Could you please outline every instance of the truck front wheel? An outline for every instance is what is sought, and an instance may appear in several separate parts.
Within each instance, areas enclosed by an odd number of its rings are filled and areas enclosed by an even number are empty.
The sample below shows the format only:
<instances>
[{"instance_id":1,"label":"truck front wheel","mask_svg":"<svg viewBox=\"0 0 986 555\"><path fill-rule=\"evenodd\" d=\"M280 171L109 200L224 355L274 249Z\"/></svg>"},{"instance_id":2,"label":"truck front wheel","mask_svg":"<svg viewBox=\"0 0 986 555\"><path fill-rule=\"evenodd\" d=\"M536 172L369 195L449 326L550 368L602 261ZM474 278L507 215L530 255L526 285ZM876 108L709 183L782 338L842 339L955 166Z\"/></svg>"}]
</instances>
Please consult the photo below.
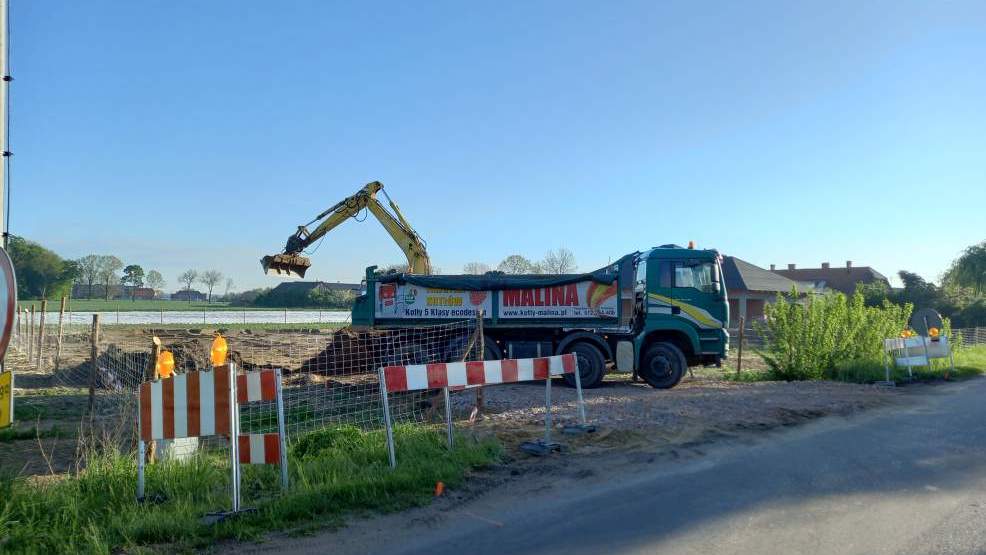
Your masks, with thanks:
<instances>
[{"instance_id":1,"label":"truck front wheel","mask_svg":"<svg viewBox=\"0 0 986 555\"><path fill-rule=\"evenodd\" d=\"M672 388L679 383L687 369L687 362L684 355L680 349L672 343L658 342L649 346L642 356L640 374L648 384L655 388L664 389Z\"/></svg>"},{"instance_id":2,"label":"truck front wheel","mask_svg":"<svg viewBox=\"0 0 986 555\"><path fill-rule=\"evenodd\" d=\"M578 342L567 349L567 353L575 354L578 362L578 369L580 376L581 387L586 388L595 388L602 384L606 372L605 363L605 358L601 350L597 346L587 342ZM564 380L569 386L575 387L575 379L573 374L564 374Z\"/></svg>"}]
</instances>

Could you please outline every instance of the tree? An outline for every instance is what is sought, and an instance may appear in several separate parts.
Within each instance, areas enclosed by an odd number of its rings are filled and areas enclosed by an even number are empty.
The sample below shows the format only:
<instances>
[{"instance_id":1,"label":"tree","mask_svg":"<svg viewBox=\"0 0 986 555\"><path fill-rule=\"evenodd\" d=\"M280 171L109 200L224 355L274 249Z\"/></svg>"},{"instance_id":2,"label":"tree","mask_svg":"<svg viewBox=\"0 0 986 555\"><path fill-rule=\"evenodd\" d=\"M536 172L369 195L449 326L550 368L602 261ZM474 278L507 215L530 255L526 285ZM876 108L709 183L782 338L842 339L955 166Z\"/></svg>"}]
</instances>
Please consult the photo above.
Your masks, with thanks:
<instances>
[{"instance_id":1,"label":"tree","mask_svg":"<svg viewBox=\"0 0 986 555\"><path fill-rule=\"evenodd\" d=\"M234 282L232 278L227 278L225 283L225 287L224 298L228 299L230 292L233 288L234 286Z\"/></svg>"},{"instance_id":2,"label":"tree","mask_svg":"<svg viewBox=\"0 0 986 555\"><path fill-rule=\"evenodd\" d=\"M163 290L166 285L166 283L161 273L156 270L151 270L147 273L146 280L146 285L150 288L157 292Z\"/></svg>"},{"instance_id":3,"label":"tree","mask_svg":"<svg viewBox=\"0 0 986 555\"><path fill-rule=\"evenodd\" d=\"M65 261L55 253L37 243L12 234L9 238L8 251L14 266L17 277L18 297L23 298L44 298L66 294L75 278L79 267L73 262Z\"/></svg>"},{"instance_id":4,"label":"tree","mask_svg":"<svg viewBox=\"0 0 986 555\"><path fill-rule=\"evenodd\" d=\"M554 251L548 251L545 256L544 260L540 263L544 273L553 274L562 274L573 273L577 268L574 254L567 248L561 247Z\"/></svg>"},{"instance_id":5,"label":"tree","mask_svg":"<svg viewBox=\"0 0 986 555\"><path fill-rule=\"evenodd\" d=\"M117 257L110 255L105 256L100 256L98 276L99 276L99 283L104 286L104 299L107 300L110 298L111 286L119 282L119 278L117 277L117 273L123 266L122 261Z\"/></svg>"},{"instance_id":6,"label":"tree","mask_svg":"<svg viewBox=\"0 0 986 555\"><path fill-rule=\"evenodd\" d=\"M185 284L185 291L190 293L192 284L198 279L198 272L190 268L178 276L179 281ZM189 293L188 297L188 301L191 302L191 296Z\"/></svg>"},{"instance_id":7,"label":"tree","mask_svg":"<svg viewBox=\"0 0 986 555\"><path fill-rule=\"evenodd\" d=\"M463 269L463 273L470 275L481 275L486 273L490 271L491 269L489 265L481 262L469 262L464 265Z\"/></svg>"},{"instance_id":8,"label":"tree","mask_svg":"<svg viewBox=\"0 0 986 555\"><path fill-rule=\"evenodd\" d=\"M532 263L530 260L520 255L515 254L509 256L499 263L497 269L507 274L537 274L542 273L540 265Z\"/></svg>"},{"instance_id":9,"label":"tree","mask_svg":"<svg viewBox=\"0 0 986 555\"><path fill-rule=\"evenodd\" d=\"M125 267L123 271L123 276L121 279L121 284L130 287L131 299L133 301L135 300L136 290L144 285L144 271L142 267L136 264L132 264Z\"/></svg>"},{"instance_id":10,"label":"tree","mask_svg":"<svg viewBox=\"0 0 986 555\"><path fill-rule=\"evenodd\" d=\"M204 272L203 272L199 279L206 287L208 291L208 295L207 302L211 303L212 292L214 288L223 278L223 274L216 270L209 270Z\"/></svg>"},{"instance_id":11,"label":"tree","mask_svg":"<svg viewBox=\"0 0 986 555\"><path fill-rule=\"evenodd\" d=\"M93 286L98 280L101 260L100 255L90 254L77 260L81 281L88 285L88 291L87 298L92 298Z\"/></svg>"},{"instance_id":12,"label":"tree","mask_svg":"<svg viewBox=\"0 0 986 555\"><path fill-rule=\"evenodd\" d=\"M972 288L977 294L986 293L986 240L978 244L968 247L959 258L955 260L945 276L945 281L964 287Z\"/></svg>"}]
</instances>

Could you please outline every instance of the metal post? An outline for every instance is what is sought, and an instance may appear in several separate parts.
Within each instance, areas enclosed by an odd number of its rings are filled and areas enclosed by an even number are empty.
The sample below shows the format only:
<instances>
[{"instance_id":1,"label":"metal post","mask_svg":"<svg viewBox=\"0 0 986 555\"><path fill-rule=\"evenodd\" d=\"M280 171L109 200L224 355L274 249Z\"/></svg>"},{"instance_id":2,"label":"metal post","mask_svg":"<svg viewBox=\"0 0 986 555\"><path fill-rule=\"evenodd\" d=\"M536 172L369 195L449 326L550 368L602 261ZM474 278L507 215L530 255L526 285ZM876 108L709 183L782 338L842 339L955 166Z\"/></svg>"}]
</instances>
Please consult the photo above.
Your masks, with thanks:
<instances>
[{"instance_id":1,"label":"metal post","mask_svg":"<svg viewBox=\"0 0 986 555\"><path fill-rule=\"evenodd\" d=\"M578 366L578 357L575 355L571 355L575 357L576 364L574 373L577 392L577 405L580 423L584 427L586 424L586 419L584 401L582 387L581 388L580 369Z\"/></svg>"},{"instance_id":2,"label":"metal post","mask_svg":"<svg viewBox=\"0 0 986 555\"><path fill-rule=\"evenodd\" d=\"M447 444L449 449L451 450L454 444L453 435L453 423L449 387L444 387L443 391L445 407L445 414L447 426Z\"/></svg>"},{"instance_id":3,"label":"metal post","mask_svg":"<svg viewBox=\"0 0 986 555\"><path fill-rule=\"evenodd\" d=\"M45 319L47 308L47 300L43 299L41 303L40 319L39 324L38 339L37 356L36 369L43 370L43 357L45 329Z\"/></svg>"},{"instance_id":4,"label":"metal post","mask_svg":"<svg viewBox=\"0 0 986 555\"><path fill-rule=\"evenodd\" d=\"M951 341L949 340L948 336L942 335L943 339L946 343L945 347L948 351L949 355L950 369L946 370L944 378L947 380L949 378L950 372L954 372L954 360Z\"/></svg>"},{"instance_id":5,"label":"metal post","mask_svg":"<svg viewBox=\"0 0 986 555\"><path fill-rule=\"evenodd\" d=\"M164 321L163 314L163 309L160 309L160 322L163 326Z\"/></svg>"},{"instance_id":6,"label":"metal post","mask_svg":"<svg viewBox=\"0 0 986 555\"><path fill-rule=\"evenodd\" d=\"M0 0L0 53L2 60L0 66L0 117L0 154L3 158L0 162L0 233L2 233L2 247L6 250L8 246L8 238L7 231L9 224L6 218L7 203L6 196L9 178L9 165L10 155L8 127L9 93L9 86L11 79L9 75L9 41L8 37L9 15L9 9L8 0Z\"/></svg>"},{"instance_id":7,"label":"metal post","mask_svg":"<svg viewBox=\"0 0 986 555\"><path fill-rule=\"evenodd\" d=\"M479 361L485 361L485 347L484 326L483 322L484 312L481 308L477 312L477 340L479 347ZM475 389L475 404L477 412L482 412L484 409L485 396L483 387L479 387Z\"/></svg>"},{"instance_id":8,"label":"metal post","mask_svg":"<svg viewBox=\"0 0 986 555\"><path fill-rule=\"evenodd\" d=\"M287 310L285 307L284 312L284 322L286 325L287 321Z\"/></svg>"},{"instance_id":9,"label":"metal post","mask_svg":"<svg viewBox=\"0 0 986 555\"><path fill-rule=\"evenodd\" d=\"M389 407L385 373L381 366L378 371L381 400L383 406L384 420L386 431L386 438L388 450L389 460L391 468L396 468L396 460L395 449L391 419Z\"/></svg>"},{"instance_id":10,"label":"metal post","mask_svg":"<svg viewBox=\"0 0 986 555\"><path fill-rule=\"evenodd\" d=\"M119 324L120 312L118 308L116 311L116 324Z\"/></svg>"},{"instance_id":11,"label":"metal post","mask_svg":"<svg viewBox=\"0 0 986 555\"><path fill-rule=\"evenodd\" d=\"M545 423L545 434L544 441L546 445L551 443L551 427L552 423L551 404L551 386L552 378L549 364L548 375L545 381L545 398L546 402ZM541 343L538 341L536 349L536 355L539 359L541 356Z\"/></svg>"},{"instance_id":12,"label":"metal post","mask_svg":"<svg viewBox=\"0 0 986 555\"><path fill-rule=\"evenodd\" d=\"M286 430L281 373L281 369L275 369L277 414L278 420L280 462L281 480L283 489L288 489L289 481L288 465L286 447Z\"/></svg>"},{"instance_id":13,"label":"metal post","mask_svg":"<svg viewBox=\"0 0 986 555\"><path fill-rule=\"evenodd\" d=\"M240 510L240 479L239 442L239 426L238 409L236 387L236 369L235 364L231 363L228 365L229 371L230 405L230 444L231 466L232 498L232 512L235 513Z\"/></svg>"},{"instance_id":14,"label":"metal post","mask_svg":"<svg viewBox=\"0 0 986 555\"><path fill-rule=\"evenodd\" d=\"M56 346L56 350L54 364L54 370L57 371L60 366L60 358L62 346L64 314L66 310L67 296L62 296L60 306L57 333Z\"/></svg>"},{"instance_id":15,"label":"metal post","mask_svg":"<svg viewBox=\"0 0 986 555\"><path fill-rule=\"evenodd\" d=\"M139 502L144 499L144 483L145 479L144 475L145 465L145 443L142 438L138 443L137 479L137 486L136 497ZM138 412L138 430L140 429L139 410Z\"/></svg>"}]
</instances>

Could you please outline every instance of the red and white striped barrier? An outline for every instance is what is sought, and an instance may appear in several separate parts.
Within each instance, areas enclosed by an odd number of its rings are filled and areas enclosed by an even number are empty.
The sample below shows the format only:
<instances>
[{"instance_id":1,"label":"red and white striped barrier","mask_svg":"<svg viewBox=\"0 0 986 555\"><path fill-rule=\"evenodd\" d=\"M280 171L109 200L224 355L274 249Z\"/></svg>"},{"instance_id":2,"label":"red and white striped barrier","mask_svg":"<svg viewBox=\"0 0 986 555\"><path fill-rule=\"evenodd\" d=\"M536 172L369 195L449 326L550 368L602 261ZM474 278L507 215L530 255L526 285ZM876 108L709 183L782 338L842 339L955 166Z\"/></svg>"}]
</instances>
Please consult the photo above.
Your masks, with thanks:
<instances>
[{"instance_id":1,"label":"red and white striped barrier","mask_svg":"<svg viewBox=\"0 0 986 555\"><path fill-rule=\"evenodd\" d=\"M577 357L571 353L559 355L536 358L425 364L381 367L378 371L389 459L391 467L396 467L396 457L388 394L419 390L442 389L444 394L448 447L453 448L453 424L449 391L488 385L506 384L537 380L545 380L545 440L540 443L550 450L557 450L561 446L551 441L551 377L574 373L578 399L578 411L581 425L585 427L585 415Z\"/></svg>"},{"instance_id":2,"label":"red and white striped barrier","mask_svg":"<svg viewBox=\"0 0 986 555\"><path fill-rule=\"evenodd\" d=\"M267 464L276 465L281 463L281 447L280 434L276 433L269 433L265 434L242 434L238 436L239 448L239 460L241 464Z\"/></svg>"},{"instance_id":3,"label":"red and white striped barrier","mask_svg":"<svg viewBox=\"0 0 986 555\"><path fill-rule=\"evenodd\" d=\"M239 464L280 464L282 487L288 488L285 423L280 369L265 369L236 375L235 365L228 365L204 371L188 372L141 384L139 391L138 427L140 431L137 499L143 498L145 448L148 441L219 435L230 439L233 487L233 513L239 510ZM239 405L261 401L276 402L278 432L262 434L240 434Z\"/></svg>"},{"instance_id":4,"label":"red and white striped barrier","mask_svg":"<svg viewBox=\"0 0 986 555\"><path fill-rule=\"evenodd\" d=\"M427 364L383 367L387 392L412 391L416 390L450 388L454 389L469 386L503 384L546 379L550 376L558 376L575 372L578 361L573 353L553 356L524 359L511 359L484 361Z\"/></svg>"}]
</instances>

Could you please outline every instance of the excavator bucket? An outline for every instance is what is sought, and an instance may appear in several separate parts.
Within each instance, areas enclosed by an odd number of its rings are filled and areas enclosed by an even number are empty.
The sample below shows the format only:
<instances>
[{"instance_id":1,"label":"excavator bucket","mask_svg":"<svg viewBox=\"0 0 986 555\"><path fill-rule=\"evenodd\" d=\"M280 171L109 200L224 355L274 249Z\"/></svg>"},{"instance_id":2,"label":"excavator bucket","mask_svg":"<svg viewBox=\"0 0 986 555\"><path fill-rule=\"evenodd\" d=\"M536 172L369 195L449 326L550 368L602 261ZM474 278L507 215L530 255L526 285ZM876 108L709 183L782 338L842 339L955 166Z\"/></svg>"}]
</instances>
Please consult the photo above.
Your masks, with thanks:
<instances>
[{"instance_id":1,"label":"excavator bucket","mask_svg":"<svg viewBox=\"0 0 986 555\"><path fill-rule=\"evenodd\" d=\"M293 276L303 278L307 270L311 264L308 258L298 255L284 253L271 256L264 256L261 260L261 264L266 274Z\"/></svg>"}]
</instances>

